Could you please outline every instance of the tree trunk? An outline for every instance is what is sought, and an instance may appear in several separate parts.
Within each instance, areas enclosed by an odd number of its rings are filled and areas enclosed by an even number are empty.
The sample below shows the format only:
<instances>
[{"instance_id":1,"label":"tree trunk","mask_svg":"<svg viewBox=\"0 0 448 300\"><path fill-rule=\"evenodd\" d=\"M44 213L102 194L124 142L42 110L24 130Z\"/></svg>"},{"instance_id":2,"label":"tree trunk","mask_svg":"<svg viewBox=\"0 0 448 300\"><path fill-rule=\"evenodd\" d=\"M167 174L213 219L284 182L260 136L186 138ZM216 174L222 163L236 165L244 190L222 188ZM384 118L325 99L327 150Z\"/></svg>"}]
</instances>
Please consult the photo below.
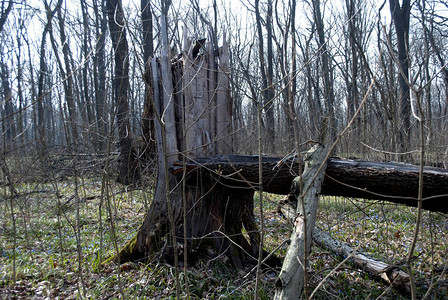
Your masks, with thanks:
<instances>
[{"instance_id":1,"label":"tree trunk","mask_svg":"<svg viewBox=\"0 0 448 300\"><path fill-rule=\"evenodd\" d=\"M185 105L184 109L185 115L185 144L187 155L191 157L199 157L209 155L214 153L213 144L211 138L213 133L210 129L210 123L216 124L215 114L211 113L214 109L213 103L215 96L208 92L207 77L209 74L207 68L202 67L209 61L206 56L195 56L187 49L192 49L193 44L188 38L184 37L184 44L185 60L183 68L182 85L184 91Z\"/></svg>"},{"instance_id":2,"label":"tree trunk","mask_svg":"<svg viewBox=\"0 0 448 300\"><path fill-rule=\"evenodd\" d=\"M409 31L410 13L411 7L410 0L403 0L401 6L400 5L399 0L389 0L391 14L394 22L397 39L398 54L399 82L399 92L400 122L400 130L398 138L399 138L400 152L407 152L410 146L410 115L411 111L409 89L409 61L408 57L409 41ZM402 155L400 159L405 159Z\"/></svg>"},{"instance_id":3,"label":"tree trunk","mask_svg":"<svg viewBox=\"0 0 448 300\"><path fill-rule=\"evenodd\" d=\"M327 42L325 38L325 33L323 19L320 6L320 0L313 0L312 3L313 7L314 19L318 36L318 43L321 55L324 90L324 96L327 113L322 125L323 129L322 138L320 142L325 143L325 136L328 130L328 136L327 143L331 143L335 141L336 137L336 130L335 105L335 101L332 74L331 59L328 51Z\"/></svg>"},{"instance_id":4,"label":"tree trunk","mask_svg":"<svg viewBox=\"0 0 448 300\"><path fill-rule=\"evenodd\" d=\"M328 149L320 145L316 145L305 155L305 168L302 175L294 179L290 196L297 204L296 215L293 230L291 236L291 241L286 254L280 274L276 282L276 288L275 299L297 299L306 283L305 278L306 278L308 255L311 244L311 234L314 228L317 213L318 199L325 172L326 164L326 157L328 153Z\"/></svg>"},{"instance_id":5,"label":"tree trunk","mask_svg":"<svg viewBox=\"0 0 448 300\"><path fill-rule=\"evenodd\" d=\"M16 58L17 62L17 74L16 78L17 82L17 93L19 104L18 129L17 129L20 136L20 145L24 147L27 140L27 127L28 115L27 110L24 110L24 107L27 107L27 99L23 95L22 80L23 82L23 68L21 60L22 60L21 49L22 47L20 34L18 34L17 39L18 46L17 47L17 54Z\"/></svg>"},{"instance_id":6,"label":"tree trunk","mask_svg":"<svg viewBox=\"0 0 448 300\"><path fill-rule=\"evenodd\" d=\"M215 256L228 257L236 268L242 268L248 260L256 263L260 239L253 211L253 189L242 190L238 188L228 187L226 178L211 176L209 170L199 170L186 180L185 197L187 215L184 222L180 179L171 173L167 174L165 165L170 168L181 151L194 159L200 155L217 153L218 149L212 146L212 141L225 142L228 151L232 152L232 131L230 117L229 81L221 78L213 91L207 91L208 83L212 79L207 77L219 72L224 76L229 62L227 40L216 58L213 50L193 56L193 44L184 36L183 58L175 58L170 68L163 67L169 60L165 57L160 60L152 59L150 73L145 76L151 89L151 102L158 120L155 124L158 154L158 179L154 198L145 219L136 236L125 247L120 254L120 261L140 259L160 250L164 246L163 237L173 230L167 217L171 214L175 225L173 233L179 245L184 243L184 228L188 239L187 250L189 254L188 262L193 263L198 256ZM220 113L229 115L215 118L213 112L216 108L212 104L215 97L219 98L218 104L226 107ZM214 135L210 128L210 122L215 122L215 128L219 129L218 135ZM164 256L169 262L173 262L172 252L166 252ZM168 129L168 118L169 114L172 121L173 128ZM168 81L162 75L167 70L171 77ZM248 240L242 234L243 227L249 233ZM179 103L180 112L175 112L175 103ZM184 145L175 144L179 136ZM273 258L268 263L279 263ZM170 92L169 83L175 83ZM209 70L214 65L217 69ZM214 64L209 63L213 58ZM185 115L185 119L178 118Z\"/></svg>"},{"instance_id":7,"label":"tree trunk","mask_svg":"<svg viewBox=\"0 0 448 300\"><path fill-rule=\"evenodd\" d=\"M6 144L3 146L9 148L14 140L16 136L16 127L14 115L14 107L13 103L11 86L9 80L9 75L8 66L4 63L2 58L2 61L0 62L1 66L0 74L2 90L3 90L4 103L4 107L2 107L3 113L2 120L3 118L2 127L2 135L4 135Z\"/></svg>"},{"instance_id":8,"label":"tree trunk","mask_svg":"<svg viewBox=\"0 0 448 300\"><path fill-rule=\"evenodd\" d=\"M129 77L129 60L128 45L126 37L126 29L123 17L123 12L121 0L107 0L110 33L114 52L115 66L114 85L114 94L115 102L117 107L116 112L116 116L118 128L120 155L120 164L119 175L117 181L126 184L134 183L140 180L140 174L136 157L132 147L132 135L129 118L129 105L128 101Z\"/></svg>"},{"instance_id":9,"label":"tree trunk","mask_svg":"<svg viewBox=\"0 0 448 300\"><path fill-rule=\"evenodd\" d=\"M346 62L347 69L346 70L345 78L347 90L347 117L346 121L347 123L353 116L359 105L360 99L359 100L358 81L358 73L360 69L360 65L358 63L358 50L356 44L360 45L361 31L362 30L359 26L359 22L360 18L356 12L358 3L354 0L346 0L345 4L347 12L348 32L349 45L347 46L346 53L347 57ZM354 124L354 134L348 136L360 141L361 133L361 113L356 118ZM359 153L359 149L355 148L347 149L350 153Z\"/></svg>"},{"instance_id":10,"label":"tree trunk","mask_svg":"<svg viewBox=\"0 0 448 300\"><path fill-rule=\"evenodd\" d=\"M273 48L273 31L272 27L273 21L273 5L272 0L267 0L267 10L265 26L266 26L267 37L267 85L266 87L263 105L265 106L266 122L267 128L267 132L266 141L273 141L269 143L265 143L266 147L265 151L269 153L275 153L275 132L274 101L275 97L274 76L274 70L273 61L274 57ZM262 62L262 64L266 63L266 62Z\"/></svg>"},{"instance_id":11,"label":"tree trunk","mask_svg":"<svg viewBox=\"0 0 448 300\"><path fill-rule=\"evenodd\" d=\"M2 121L3 130L3 134L5 134L7 143L11 142L14 137L15 139L15 125L13 113L14 106L13 108L12 94L8 78L9 76L8 67L3 60L3 55L1 61L1 66L0 75L2 83L3 95L5 100L4 109L4 116L2 116L3 122ZM2 2L2 8L0 18L0 33L2 32L8 16L12 9L14 1L10 0L7 7L4 7L4 2Z\"/></svg>"},{"instance_id":12,"label":"tree trunk","mask_svg":"<svg viewBox=\"0 0 448 300\"><path fill-rule=\"evenodd\" d=\"M43 31L42 36L40 49L39 70L38 81L37 106L34 113L34 120L36 143L43 151L46 147L46 132L44 124L45 116L44 106L43 104L45 95L44 86L45 75L47 72L47 67L45 59L46 47L46 36L48 32L49 28L51 24L51 20L47 22L47 23ZM51 18L54 16L55 10L51 14Z\"/></svg>"},{"instance_id":13,"label":"tree trunk","mask_svg":"<svg viewBox=\"0 0 448 300\"><path fill-rule=\"evenodd\" d=\"M94 70L93 74L94 78L95 94L95 103L96 121L98 129L98 136L96 139L96 149L100 152L104 151L106 146L107 124L107 116L105 112L106 102L106 75L105 52L105 39L107 28L107 22L105 1L100 2L101 12L99 8L97 1L93 1L93 8L95 13L96 27L96 38L98 42L96 44L95 53L93 57Z\"/></svg>"},{"instance_id":14,"label":"tree trunk","mask_svg":"<svg viewBox=\"0 0 448 300\"><path fill-rule=\"evenodd\" d=\"M5 24L7 20L7 18L12 9L12 8L14 1L15 0L11 0L8 2L8 6L3 10L3 7L4 1L2 1L2 9L0 17L0 32L2 32Z\"/></svg>"},{"instance_id":15,"label":"tree trunk","mask_svg":"<svg viewBox=\"0 0 448 300\"><path fill-rule=\"evenodd\" d=\"M148 160L155 155L156 149L155 126L155 121L154 108L151 99L153 99L151 87L147 84L145 84L145 100L141 123L144 148L142 152L144 153L143 157ZM151 8L151 2L148 0L141 0L141 15L143 30L143 58L144 64L147 69L146 74L150 76L150 59L152 58L154 50L153 41L153 22ZM149 82L152 79L148 78L145 82Z\"/></svg>"},{"instance_id":16,"label":"tree trunk","mask_svg":"<svg viewBox=\"0 0 448 300\"><path fill-rule=\"evenodd\" d=\"M389 162L372 162L357 160L345 160L337 158L330 158L327 165L326 174L322 187L321 194L326 195L341 196L385 201L402 204L413 207L417 206L419 166L409 164ZM258 156L229 155L204 158L198 158L193 162L186 162L186 168L189 173L190 185L196 184L193 180L197 171L200 167L212 170L211 175L216 177L225 178L229 186L251 189L257 188L258 176ZM294 164L279 157L272 157L264 156L263 161L263 191L276 194L288 195L292 181L298 174L299 169L298 160L294 160ZM423 209L444 213L448 213L448 170L438 168L424 167ZM174 174L181 174L183 168L181 162L176 162L175 166L171 169Z\"/></svg>"},{"instance_id":17,"label":"tree trunk","mask_svg":"<svg viewBox=\"0 0 448 300\"><path fill-rule=\"evenodd\" d=\"M291 33L292 37L291 42L292 47L291 60L291 68L289 77L288 90L288 101L287 106L289 115L286 116L287 120L288 138L296 142L299 141L299 136L298 115L296 112L296 105L297 82L297 78L296 74L297 70L296 53L296 27L295 23L296 15L296 0L291 0Z\"/></svg>"},{"instance_id":18,"label":"tree trunk","mask_svg":"<svg viewBox=\"0 0 448 300\"><path fill-rule=\"evenodd\" d=\"M90 86L88 71L92 68L90 66L91 58L90 52L91 46L91 41L92 39L90 31L89 18L88 6L85 0L81 0L82 15L83 23L83 43L82 48L84 63L82 67L82 94L81 111L85 121L83 125L89 128L94 124L94 117L92 109ZM89 143L94 140L95 136L90 130L87 130L88 141L90 141L84 145L90 147Z\"/></svg>"}]
</instances>

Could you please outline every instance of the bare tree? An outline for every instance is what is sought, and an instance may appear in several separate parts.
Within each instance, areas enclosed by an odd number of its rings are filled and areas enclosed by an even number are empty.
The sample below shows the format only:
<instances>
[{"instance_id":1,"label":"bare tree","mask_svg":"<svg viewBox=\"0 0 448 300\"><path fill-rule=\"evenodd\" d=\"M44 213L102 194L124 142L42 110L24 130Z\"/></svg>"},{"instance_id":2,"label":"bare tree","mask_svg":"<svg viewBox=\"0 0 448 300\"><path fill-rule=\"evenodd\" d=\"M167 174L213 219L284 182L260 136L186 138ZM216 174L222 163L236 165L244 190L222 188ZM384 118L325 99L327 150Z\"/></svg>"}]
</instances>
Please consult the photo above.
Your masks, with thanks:
<instances>
[{"instance_id":1,"label":"bare tree","mask_svg":"<svg viewBox=\"0 0 448 300\"><path fill-rule=\"evenodd\" d=\"M323 114L323 108L320 100L319 93L320 78L318 75L317 77L318 69L317 65L313 64L311 51L312 51L311 45L313 36L314 35L310 34L299 37L298 42L302 55L301 63L305 66L304 87L304 91L307 107L304 118L308 120L307 125L309 126L304 131L311 135L312 132L319 132L319 125L320 121L319 119Z\"/></svg>"},{"instance_id":2,"label":"bare tree","mask_svg":"<svg viewBox=\"0 0 448 300\"><path fill-rule=\"evenodd\" d=\"M336 138L336 130L335 103L333 80L332 75L333 73L330 55L325 34L323 18L321 11L321 0L313 0L312 3L313 15L317 33L318 42L320 57L322 64L322 73L324 88L324 93L323 95L326 107L326 115L323 121L322 127L326 127L323 130L324 134L323 139L325 139L326 131L328 132L328 138L324 142L333 142Z\"/></svg>"},{"instance_id":3,"label":"bare tree","mask_svg":"<svg viewBox=\"0 0 448 300\"><path fill-rule=\"evenodd\" d=\"M12 9L14 1L13 0L9 0L7 5L5 8L6 2L5 0L2 0L1 6L0 25L0 32L2 32L8 16Z\"/></svg>"},{"instance_id":4,"label":"bare tree","mask_svg":"<svg viewBox=\"0 0 448 300\"><path fill-rule=\"evenodd\" d=\"M2 58L1 65L0 76L3 93L4 101L4 107L2 107L3 112L2 119L4 120L2 123L2 131L4 135L5 141L5 145L12 143L16 136L16 125L14 115L14 109L12 97L12 93L11 86L9 80L10 76L7 65Z\"/></svg>"},{"instance_id":5,"label":"bare tree","mask_svg":"<svg viewBox=\"0 0 448 300\"><path fill-rule=\"evenodd\" d=\"M17 68L17 74L16 78L17 82L17 88L18 106L19 114L17 123L17 129L20 136L21 144L24 145L27 138L27 134L28 132L27 127L28 115L26 107L27 107L27 100L24 96L23 81L24 67L22 62L25 60L22 57L23 36L25 31L25 22L22 15L22 10L20 10L18 20L18 24L16 40L17 44L16 52Z\"/></svg>"},{"instance_id":6,"label":"bare tree","mask_svg":"<svg viewBox=\"0 0 448 300\"><path fill-rule=\"evenodd\" d=\"M153 56L154 54L153 29L153 20L151 2L148 0L141 0L141 14L143 33L142 45L143 49L143 61L145 65L145 68L150 68L149 61ZM152 93L149 86L145 84L145 101L141 124L142 130L142 134L145 144L145 152L154 155L156 146L155 134L154 111L151 101L151 97L150 93Z\"/></svg>"},{"instance_id":7,"label":"bare tree","mask_svg":"<svg viewBox=\"0 0 448 300\"><path fill-rule=\"evenodd\" d=\"M399 137L400 152L406 152L410 146L410 113L411 111L409 93L409 59L408 55L409 43L409 28L411 4L409 0L403 0L401 4L399 0L389 0L391 14L393 19L397 41L398 57L399 79L398 77L399 86L400 129L398 139Z\"/></svg>"},{"instance_id":8,"label":"bare tree","mask_svg":"<svg viewBox=\"0 0 448 300\"><path fill-rule=\"evenodd\" d=\"M51 29L51 22L57 10L57 8L62 2L62 0L58 0L58 4L54 10L47 12L47 22L42 33L40 52L39 67L38 82L37 105L37 113L35 113L35 120L36 136L37 142L41 148L42 152L46 147L47 143L46 138L46 131L45 124L46 116L44 107L44 103L45 99L48 94L45 90L45 81L48 68L45 58L46 54L46 38L47 34Z\"/></svg>"},{"instance_id":9,"label":"bare tree","mask_svg":"<svg viewBox=\"0 0 448 300\"><path fill-rule=\"evenodd\" d=\"M97 1L93 1L93 7L95 15L95 19L96 25L95 30L95 34L97 41L93 58L93 67L94 65L93 79L95 91L95 104L96 120L98 131L97 144L96 142L97 151L105 151L105 139L107 132L106 100L106 75L105 52L105 40L107 28L106 0L102 0L99 7Z\"/></svg>"},{"instance_id":10,"label":"bare tree","mask_svg":"<svg viewBox=\"0 0 448 300\"><path fill-rule=\"evenodd\" d=\"M65 70L59 57L58 50L58 46L53 35L51 10L46 0L45 0L45 4L47 12L47 21L50 25L49 28L50 38L53 49L58 65L59 70L63 79L65 98L68 108L68 118L71 132L66 141L71 141L73 149L77 149L78 137L78 131L76 123L76 110L74 98L73 76L71 68L69 49L67 38L65 31L65 23L62 16L61 7L63 1L59 0L55 8L57 12L62 50L64 58Z\"/></svg>"},{"instance_id":11,"label":"bare tree","mask_svg":"<svg viewBox=\"0 0 448 300\"><path fill-rule=\"evenodd\" d=\"M88 70L89 70L89 63L91 60L90 50L91 46L90 44L91 38L88 7L85 0L81 0L82 22L83 35L82 36L82 51L83 55L82 74L81 72L82 80L82 84L80 84L82 92L81 95L81 105L80 109L83 117L84 124L88 129L92 123L93 125L94 117L91 100L90 86ZM88 134L91 134L90 129Z\"/></svg>"},{"instance_id":12,"label":"bare tree","mask_svg":"<svg viewBox=\"0 0 448 300\"><path fill-rule=\"evenodd\" d=\"M136 158L132 148L132 134L130 126L129 115L128 90L129 88L129 56L128 45L126 37L126 28L124 20L123 10L121 0L107 0L107 7L108 13L110 34L114 51L115 65L115 71L113 87L114 87L114 97L116 105L116 117L118 129L119 139L120 157L121 163L119 171L118 181L125 184L134 183L140 179L140 175Z\"/></svg>"},{"instance_id":13,"label":"bare tree","mask_svg":"<svg viewBox=\"0 0 448 300\"><path fill-rule=\"evenodd\" d=\"M267 35L267 60L265 60L264 37L262 26L263 21L260 10L260 0L255 0L255 12L259 51L260 67L262 86L261 88L263 97L263 101L259 101L259 105L263 104L266 117L265 127L266 131L266 140L274 141L274 107L273 102L275 93L273 83L273 55L272 32L272 15L273 11L272 6L272 0L268 0L268 4L266 19L264 22L266 27ZM271 152L273 151L273 143L265 143L266 151Z\"/></svg>"},{"instance_id":14,"label":"bare tree","mask_svg":"<svg viewBox=\"0 0 448 300\"><path fill-rule=\"evenodd\" d=\"M441 48L435 37L434 26L435 17L436 17L434 12L430 12L428 17L426 14L426 7L427 5L426 0L422 0L417 3L422 15L421 19L424 33L425 41L425 51L427 54L429 56L430 52L434 54L436 59L438 62L442 72L442 76L445 87L445 100L448 104L448 68ZM428 68L429 58L427 56L425 63L425 72L428 73L429 72ZM441 115L446 115L448 112L448 106L445 106L445 110L441 112ZM431 96L430 89L427 92L427 97ZM426 79L429 80L430 78L427 73ZM428 102L428 109L430 109L431 105L430 106ZM427 88L431 88L429 84ZM443 36L443 33L438 35Z\"/></svg>"},{"instance_id":15,"label":"bare tree","mask_svg":"<svg viewBox=\"0 0 448 300\"><path fill-rule=\"evenodd\" d=\"M350 76L348 73L348 69L346 74L347 94L347 120L349 120L356 110L359 104L358 78L359 70L358 54L357 43L359 44L359 28L357 27L358 23L359 15L356 10L359 5L356 0L346 0L345 3L347 13L348 31L349 50L347 53L348 55L347 62L348 64L351 57L350 68ZM360 117L355 122L355 129L359 134Z\"/></svg>"}]
</instances>

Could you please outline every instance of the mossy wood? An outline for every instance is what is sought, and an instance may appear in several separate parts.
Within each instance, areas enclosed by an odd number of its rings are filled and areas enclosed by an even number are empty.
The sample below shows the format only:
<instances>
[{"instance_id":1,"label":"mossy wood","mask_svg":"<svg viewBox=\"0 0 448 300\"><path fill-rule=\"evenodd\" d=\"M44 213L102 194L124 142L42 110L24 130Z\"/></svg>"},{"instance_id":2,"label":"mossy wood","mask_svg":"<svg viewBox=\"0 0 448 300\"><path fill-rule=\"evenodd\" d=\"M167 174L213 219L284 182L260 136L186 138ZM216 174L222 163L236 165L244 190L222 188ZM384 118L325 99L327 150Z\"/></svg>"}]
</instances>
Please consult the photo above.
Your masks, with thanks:
<instances>
[{"instance_id":1,"label":"mossy wood","mask_svg":"<svg viewBox=\"0 0 448 300\"><path fill-rule=\"evenodd\" d=\"M168 71L166 56L151 61L145 78L151 91L148 95L154 108L155 114L162 118L174 118L174 122L164 119L164 124L155 119L155 136L157 141L158 167L157 185L153 201L147 214L137 233L121 251L119 257L120 262L144 259L159 250L171 249L168 237L170 223L168 219L170 202L175 225L176 240L182 249L188 248L190 262L199 256L226 257L238 268L242 268L247 261L257 261L260 238L253 211L253 196L256 189L242 189L238 187L227 186L225 181L210 175L210 171L203 169L189 175L189 181L194 181L195 185L187 185L185 192L187 223L183 223L183 203L181 186L182 172L178 173L178 178L171 173L166 174L165 164L172 166L179 153L183 153L191 160L207 155L215 155L221 153L233 153L233 143L231 123L231 104L228 75L229 67L229 45L225 38L221 48L203 42L200 50L184 35L184 47L182 55L171 58L171 67ZM188 243L184 244L183 228L186 228ZM165 178L168 178L169 190L167 194ZM165 253L164 258L170 260L171 253ZM247 240L242 233L243 227L247 233ZM171 78L170 82L166 81L167 76Z\"/></svg>"}]
</instances>

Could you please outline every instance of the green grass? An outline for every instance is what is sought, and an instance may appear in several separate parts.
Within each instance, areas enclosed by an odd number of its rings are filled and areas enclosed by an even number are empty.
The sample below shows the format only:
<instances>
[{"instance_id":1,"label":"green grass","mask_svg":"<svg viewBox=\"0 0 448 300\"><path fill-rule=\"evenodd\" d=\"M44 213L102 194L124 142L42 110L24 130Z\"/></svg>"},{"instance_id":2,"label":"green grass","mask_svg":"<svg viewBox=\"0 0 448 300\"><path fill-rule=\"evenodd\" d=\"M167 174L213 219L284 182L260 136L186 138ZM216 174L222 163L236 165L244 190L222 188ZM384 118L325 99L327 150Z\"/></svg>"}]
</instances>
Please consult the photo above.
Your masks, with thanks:
<instances>
[{"instance_id":1,"label":"green grass","mask_svg":"<svg viewBox=\"0 0 448 300\"><path fill-rule=\"evenodd\" d=\"M75 193L74 178L67 178L60 182L18 184L16 188L23 195L14 201L14 210L16 222L16 261L17 283L13 285L12 270L14 237L9 201L0 201L0 297L30 298L36 296L55 298L66 298L77 293L80 286L77 229L77 204L72 198ZM101 184L98 178L87 177L82 179L78 192L82 199L87 198L79 203L79 245L81 249L81 266L86 296L95 299L107 297L118 298L118 275L125 295L132 299L169 299L175 296L174 268L158 263L156 257L148 263L130 263L121 265L119 275L113 263L101 267L98 259L100 255L104 259L115 252L111 236L110 217L103 202L102 214L103 230L99 230L99 211ZM398 264L407 256L415 225L416 209L368 201L329 197L324 197L320 202L317 225L334 237L371 256L392 264ZM197 265L189 267L187 274L191 299L253 299L255 275L245 276L251 268L238 272L219 260L209 261L200 261ZM432 280L436 280L440 273L436 269L446 265L448 247L447 238L448 223L446 216L425 212L421 229L415 252L416 257L412 264L417 283L419 297L423 296ZM372 279L372 275L356 269L349 262L333 273L316 294L315 299L374 299L387 289L387 285ZM144 217L145 208L152 196L152 189L127 191L121 186L111 182L110 195L113 217L118 245L123 246L136 232ZM282 196L265 194L263 205L266 234L265 239L265 248L270 251L289 238L291 226L277 212L277 203ZM313 290L322 280L343 259L313 245L310 257L309 282L309 291ZM277 273L270 270L262 273L261 299L272 299ZM442 299L448 297L444 276L432 291L431 297ZM181 269L181 295L186 293L185 275ZM259 220L259 194L254 197L256 216ZM391 289L386 298L398 299L402 297ZM288 246L282 246L275 255L284 256ZM0 191L3 199L8 199L7 188ZM100 254L100 238L102 234L103 249ZM56 190L62 196L58 202ZM59 229L62 233L62 241L59 235Z\"/></svg>"},{"instance_id":2,"label":"green grass","mask_svg":"<svg viewBox=\"0 0 448 300\"><path fill-rule=\"evenodd\" d=\"M359 250L372 257L394 265L398 264L402 265L408 254L413 237L417 213L417 209L393 204L362 200L326 197L321 200L317 225L326 230L335 238L343 241L354 248L359 247ZM414 252L414 258L412 266L417 285L418 294L422 297L427 290L430 281L437 279L439 274L434 270L445 265L447 256L447 218L440 214L425 212L423 214L422 223ZM441 283L432 290L432 297L442 299L448 296L445 284L446 277L442 277ZM373 296L377 294L374 289L368 288L368 294L361 289L357 290L357 294L368 296L371 292ZM358 279L354 277L350 281L361 281L362 274L358 272L360 277ZM401 297L391 292L387 297ZM379 292L385 289L385 285L379 285Z\"/></svg>"}]
</instances>

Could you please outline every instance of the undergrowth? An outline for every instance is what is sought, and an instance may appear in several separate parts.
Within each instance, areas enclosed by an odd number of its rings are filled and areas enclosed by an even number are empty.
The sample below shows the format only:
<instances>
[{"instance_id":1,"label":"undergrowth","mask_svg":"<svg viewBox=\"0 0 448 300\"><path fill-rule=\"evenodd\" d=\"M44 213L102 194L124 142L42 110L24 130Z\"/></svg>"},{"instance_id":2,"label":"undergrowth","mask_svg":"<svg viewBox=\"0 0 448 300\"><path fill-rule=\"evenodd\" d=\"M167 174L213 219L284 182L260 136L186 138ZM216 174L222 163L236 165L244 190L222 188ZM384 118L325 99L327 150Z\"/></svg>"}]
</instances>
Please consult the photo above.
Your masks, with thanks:
<instances>
[{"instance_id":1,"label":"undergrowth","mask_svg":"<svg viewBox=\"0 0 448 300\"><path fill-rule=\"evenodd\" d=\"M157 262L159 257L153 257L148 261L122 264L117 270L113 263L101 266L100 262L115 253L111 235L111 221L103 198L102 215L102 232L99 225L99 209L101 198L101 180L92 176L79 179L79 203L75 196L74 177L69 177L57 182L17 184L16 188L20 196L14 199L14 215L16 222L16 284L12 277L13 249L13 230L9 204L9 193L7 187L3 187L0 220L0 297L5 298L21 298L76 299L84 296L94 299L121 298L117 283L120 278L126 297L133 299L162 299L175 297L174 267ZM415 221L416 209L376 202L343 198L323 197L320 202L317 226L344 242L370 256L396 266L402 266L411 242ZM389 287L362 270L355 269L349 261L338 269L333 270L344 258L336 256L328 250L313 246L310 256L309 291L313 290L328 273L333 272L316 294L315 299L375 299ZM436 282L428 297L442 299L448 297L446 276L439 277L446 263L448 222L444 215L425 212L421 230L414 255L413 266L420 298L426 293L430 284ZM244 270L235 271L220 259L209 261L201 261L194 266L189 266L187 274L191 299L252 299L255 285L255 275L249 266ZM136 232L143 219L153 193L152 189L127 190L122 186L111 182L109 188L113 221L118 245L123 246ZM265 249L272 251L288 238L291 226L277 211L278 195L266 195L264 203L266 236ZM278 273L274 270L264 270L262 277L261 299L272 299ZM390 288L384 296L389 299L406 298ZM81 248L82 282L80 277L77 248L78 242ZM185 274L181 272L181 294L185 296ZM278 249L275 255L284 256L287 248L287 243ZM79 205L79 242L76 235L77 229L76 208ZM257 194L254 198L258 215L259 198Z\"/></svg>"}]
</instances>

